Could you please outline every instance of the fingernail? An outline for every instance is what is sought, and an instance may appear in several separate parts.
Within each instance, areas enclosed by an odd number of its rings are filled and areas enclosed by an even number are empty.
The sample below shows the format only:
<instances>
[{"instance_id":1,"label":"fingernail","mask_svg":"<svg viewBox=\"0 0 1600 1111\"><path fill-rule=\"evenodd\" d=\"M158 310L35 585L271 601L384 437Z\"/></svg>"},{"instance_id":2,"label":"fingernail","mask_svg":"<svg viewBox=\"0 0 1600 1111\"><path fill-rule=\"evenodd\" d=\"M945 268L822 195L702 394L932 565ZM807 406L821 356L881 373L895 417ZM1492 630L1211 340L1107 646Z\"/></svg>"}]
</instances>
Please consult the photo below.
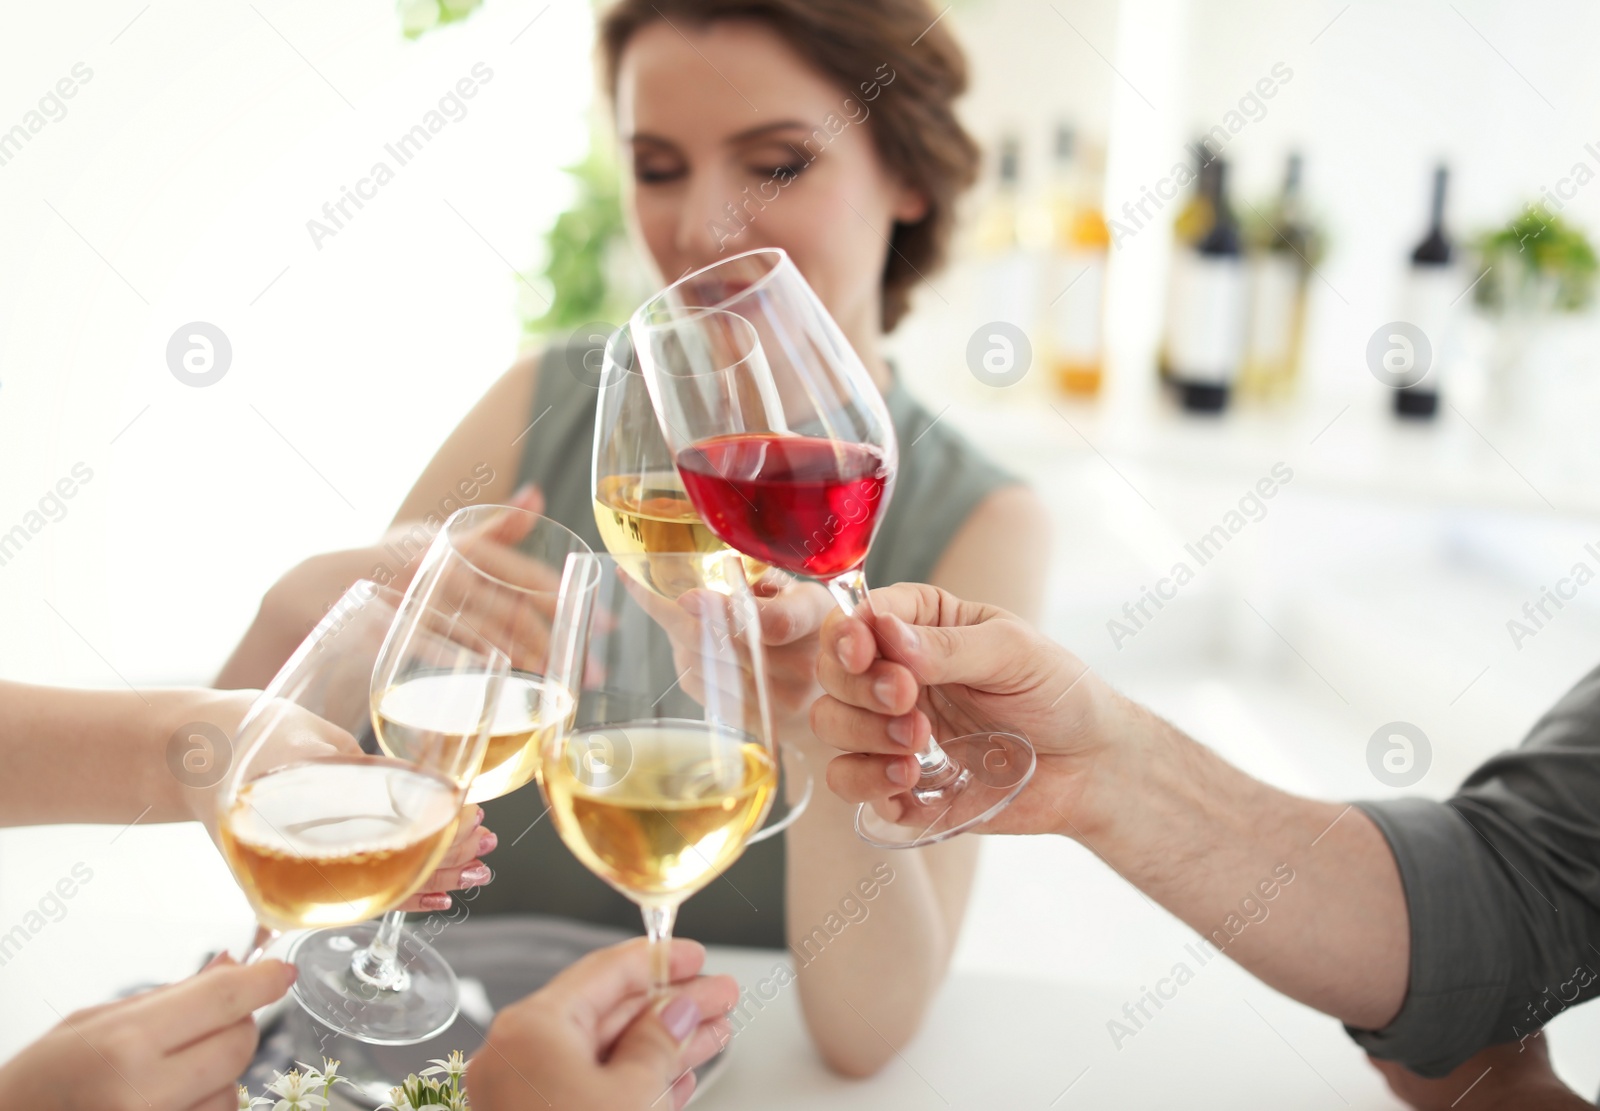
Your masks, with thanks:
<instances>
[{"instance_id":1,"label":"fingernail","mask_svg":"<svg viewBox=\"0 0 1600 1111\"><path fill-rule=\"evenodd\" d=\"M484 830L479 833L478 847L475 855L482 856L492 851L497 847L498 841L497 835L493 831Z\"/></svg>"},{"instance_id":2,"label":"fingernail","mask_svg":"<svg viewBox=\"0 0 1600 1111\"><path fill-rule=\"evenodd\" d=\"M886 727L886 732L893 742L909 748L913 742L912 719L908 716L902 716L890 720Z\"/></svg>"},{"instance_id":3,"label":"fingernail","mask_svg":"<svg viewBox=\"0 0 1600 1111\"><path fill-rule=\"evenodd\" d=\"M887 766L886 775L890 782L900 787L910 787L915 780L916 776L908 762L902 759L895 759Z\"/></svg>"},{"instance_id":4,"label":"fingernail","mask_svg":"<svg viewBox=\"0 0 1600 1111\"><path fill-rule=\"evenodd\" d=\"M296 967L292 963L279 961L284 984L286 989L294 984L298 975Z\"/></svg>"},{"instance_id":5,"label":"fingernail","mask_svg":"<svg viewBox=\"0 0 1600 1111\"><path fill-rule=\"evenodd\" d=\"M480 886L489 882L492 876L491 869L480 861L462 870L460 874L460 887L466 887Z\"/></svg>"},{"instance_id":6,"label":"fingernail","mask_svg":"<svg viewBox=\"0 0 1600 1111\"><path fill-rule=\"evenodd\" d=\"M474 806L475 814L472 823L473 829L481 825L485 818L485 812L482 806Z\"/></svg>"},{"instance_id":7,"label":"fingernail","mask_svg":"<svg viewBox=\"0 0 1600 1111\"><path fill-rule=\"evenodd\" d=\"M430 911L441 911L448 910L453 902L448 894L429 894L422 896L421 901L422 909Z\"/></svg>"},{"instance_id":8,"label":"fingernail","mask_svg":"<svg viewBox=\"0 0 1600 1111\"><path fill-rule=\"evenodd\" d=\"M698 1006L689 995L680 994L667 1003L660 1013L660 1019L674 1039L680 1043L684 1042L697 1027L701 1018Z\"/></svg>"},{"instance_id":9,"label":"fingernail","mask_svg":"<svg viewBox=\"0 0 1600 1111\"><path fill-rule=\"evenodd\" d=\"M893 679L887 676L883 676L873 684L873 691L875 699L885 708L890 708L894 697L896 685Z\"/></svg>"}]
</instances>

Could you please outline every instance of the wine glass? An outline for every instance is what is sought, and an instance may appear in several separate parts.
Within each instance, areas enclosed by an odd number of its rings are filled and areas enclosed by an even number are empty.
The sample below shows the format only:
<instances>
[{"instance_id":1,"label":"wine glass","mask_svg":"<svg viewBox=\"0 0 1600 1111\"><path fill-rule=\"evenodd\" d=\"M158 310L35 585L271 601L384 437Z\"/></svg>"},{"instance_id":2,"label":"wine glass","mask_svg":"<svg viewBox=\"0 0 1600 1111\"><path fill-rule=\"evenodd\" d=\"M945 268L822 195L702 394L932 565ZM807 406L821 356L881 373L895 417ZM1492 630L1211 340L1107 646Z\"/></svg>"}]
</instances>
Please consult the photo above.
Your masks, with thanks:
<instances>
[{"instance_id":1,"label":"wine glass","mask_svg":"<svg viewBox=\"0 0 1600 1111\"><path fill-rule=\"evenodd\" d=\"M863 565L892 492L898 462L895 432L885 402L859 357L784 250L761 249L730 257L683 277L636 310L631 322L638 355L662 430L690 499L709 528L738 551L788 571L824 580L844 611L872 620ZM912 804L901 824L888 821L867 805L859 809L855 826L862 839L882 848L906 848L944 840L994 817L1016 797L1033 773L1036 755L1026 738L1003 729L985 729L941 741L931 738L918 756L921 778L907 793ZM926 697L944 698L934 687Z\"/></svg>"},{"instance_id":2,"label":"wine glass","mask_svg":"<svg viewBox=\"0 0 1600 1111\"><path fill-rule=\"evenodd\" d=\"M258 697L239 726L235 744L240 755L219 798L219 837L224 857L255 911L259 925L247 962L258 959L281 931L361 922L407 899L429 877L454 837L467 790L487 743L489 714L508 669L508 659L462 624L430 613L402 614L399 593L359 580L338 601ZM452 699L422 706L406 742L380 750L372 684L375 669L382 669L400 690L408 683L443 676L457 678ZM297 986L315 980L317 970L296 964L301 973Z\"/></svg>"},{"instance_id":3,"label":"wine glass","mask_svg":"<svg viewBox=\"0 0 1600 1111\"><path fill-rule=\"evenodd\" d=\"M724 562L714 557L695 567L692 561L655 556L730 551L729 545L706 526L686 493L655 414L644 377L636 366L630 328L624 325L611 334L605 347L597 399L592 468L592 488L597 529L607 549L616 556L643 556L632 566L643 573L642 585L670 600L705 583L705 575L718 573ZM798 762L804 785L786 813L747 839L752 844L780 833L806 812L814 787L814 778L800 749L782 744L783 775L790 777L789 762ZM779 591L789 576L747 556L742 559L744 580L772 594Z\"/></svg>"},{"instance_id":4,"label":"wine glass","mask_svg":"<svg viewBox=\"0 0 1600 1111\"><path fill-rule=\"evenodd\" d=\"M670 934L678 906L730 866L766 817L776 791L778 772L756 605L737 553L574 555L568 561L552 635L548 678L568 692L576 713L567 718L549 701L542 722L549 728L540 780L557 833L586 867L641 907L650 945L653 995L667 989ZM669 562L675 581L699 584L669 601L644 584L661 561Z\"/></svg>"},{"instance_id":5,"label":"wine glass","mask_svg":"<svg viewBox=\"0 0 1600 1111\"><path fill-rule=\"evenodd\" d=\"M510 666L492 707L484 756L466 794L466 802L477 803L509 794L536 778L541 747L540 713L548 693L544 675L550 623L566 556L590 550L580 538L554 521L512 506L484 505L459 509L445 521L419 566L404 600L407 611L427 612L456 621L509 658ZM393 909L377 925L312 933L296 942L295 961L324 970L326 987L298 991L303 1005L315 1018L341 1033L376 1044L411 1044L439 1034L456 1018L460 985L446 960L420 935L403 933L405 912ZM436 705L455 705L474 681L471 675L443 674L425 677L401 687L381 673L372 677L383 745L410 738L409 720ZM348 1000L351 982L365 986L363 1005L352 1010Z\"/></svg>"}]
</instances>

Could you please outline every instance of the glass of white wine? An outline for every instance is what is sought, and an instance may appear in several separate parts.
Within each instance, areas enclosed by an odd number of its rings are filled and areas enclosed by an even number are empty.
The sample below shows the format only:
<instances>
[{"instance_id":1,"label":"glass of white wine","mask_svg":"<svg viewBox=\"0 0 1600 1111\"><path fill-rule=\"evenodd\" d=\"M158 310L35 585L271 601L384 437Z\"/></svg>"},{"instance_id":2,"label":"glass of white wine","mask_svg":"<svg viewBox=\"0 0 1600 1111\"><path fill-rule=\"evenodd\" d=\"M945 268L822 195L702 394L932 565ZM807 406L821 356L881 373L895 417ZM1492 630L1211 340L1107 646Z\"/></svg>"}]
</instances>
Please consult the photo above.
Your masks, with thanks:
<instances>
[{"instance_id":1,"label":"glass of white wine","mask_svg":"<svg viewBox=\"0 0 1600 1111\"><path fill-rule=\"evenodd\" d=\"M491 713L508 670L508 659L459 621L420 610L405 615L400 594L362 580L344 594L256 700L239 727L234 746L241 753L219 798L219 837L226 861L257 914L258 930L248 960L256 960L282 931L359 923L404 901L426 881L452 841L471 781L487 744ZM397 688L421 678L450 674L470 677L454 689L454 700L429 702L405 744L383 748L372 693L374 671L382 671ZM296 987L317 981L316 969L303 967Z\"/></svg>"},{"instance_id":2,"label":"glass of white wine","mask_svg":"<svg viewBox=\"0 0 1600 1111\"><path fill-rule=\"evenodd\" d=\"M574 712L567 717L550 701L543 719L549 730L540 779L557 833L586 867L641 907L651 950L653 991L667 988L669 939L678 906L733 864L766 818L777 789L778 770L756 605L737 553L577 555L568 560L552 634L548 679L568 692ZM644 584L663 568L679 583L699 582L668 600Z\"/></svg>"},{"instance_id":3,"label":"glass of white wine","mask_svg":"<svg viewBox=\"0 0 1600 1111\"><path fill-rule=\"evenodd\" d=\"M610 552L621 555L700 552L715 553L732 549L704 523L688 496L653 407L644 376L635 361L630 327L626 324L611 334L605 347L597 404L592 464L592 484L595 518L601 539ZM679 582L666 577L667 563L658 567L647 560L647 586L670 599L701 583L698 573ZM746 577L752 584L761 580L769 568L758 560L744 558Z\"/></svg>"},{"instance_id":4,"label":"glass of white wine","mask_svg":"<svg viewBox=\"0 0 1600 1111\"><path fill-rule=\"evenodd\" d=\"M568 706L565 691L547 692L544 669L561 573L568 554L590 552L583 540L554 521L515 507L485 504L457 510L443 524L414 576L402 607L408 616L421 613L464 626L511 661L490 712L485 752L465 798L471 804L510 794L536 778L543 736L539 727L546 698ZM447 961L422 936L404 931L405 912L391 909L378 924L308 934L295 944L296 965L319 970L318 985L295 989L311 1015L341 1033L376 1044L411 1044L439 1034L453 1022L459 1009L459 984ZM411 675L404 682L381 670L373 675L372 694L379 742L385 751L399 752L426 740L424 725L437 720L441 707L460 707L472 698L482 679L466 670ZM352 989L362 996L361 1007L349 1006Z\"/></svg>"}]
</instances>

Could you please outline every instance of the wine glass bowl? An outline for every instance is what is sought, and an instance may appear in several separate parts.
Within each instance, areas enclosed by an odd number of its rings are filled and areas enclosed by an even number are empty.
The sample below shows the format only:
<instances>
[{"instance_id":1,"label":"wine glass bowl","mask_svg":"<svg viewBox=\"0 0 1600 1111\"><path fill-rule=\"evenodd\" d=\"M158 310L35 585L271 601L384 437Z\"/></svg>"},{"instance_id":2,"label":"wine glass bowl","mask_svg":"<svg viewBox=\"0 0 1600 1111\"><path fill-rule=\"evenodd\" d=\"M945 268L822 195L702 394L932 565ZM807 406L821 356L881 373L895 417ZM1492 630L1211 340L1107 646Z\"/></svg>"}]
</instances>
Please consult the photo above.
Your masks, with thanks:
<instances>
[{"instance_id":1,"label":"wine glass bowl","mask_svg":"<svg viewBox=\"0 0 1600 1111\"><path fill-rule=\"evenodd\" d=\"M570 553L590 551L585 541L557 522L518 508L498 504L466 507L448 517L418 569L412 585L419 603L437 612L455 615L510 658L511 667L496 704L483 763L469 790L468 802L481 803L516 791L538 776L540 744L539 724L549 690L544 678L550 627L565 559ZM557 716L571 707L556 705Z\"/></svg>"}]
</instances>

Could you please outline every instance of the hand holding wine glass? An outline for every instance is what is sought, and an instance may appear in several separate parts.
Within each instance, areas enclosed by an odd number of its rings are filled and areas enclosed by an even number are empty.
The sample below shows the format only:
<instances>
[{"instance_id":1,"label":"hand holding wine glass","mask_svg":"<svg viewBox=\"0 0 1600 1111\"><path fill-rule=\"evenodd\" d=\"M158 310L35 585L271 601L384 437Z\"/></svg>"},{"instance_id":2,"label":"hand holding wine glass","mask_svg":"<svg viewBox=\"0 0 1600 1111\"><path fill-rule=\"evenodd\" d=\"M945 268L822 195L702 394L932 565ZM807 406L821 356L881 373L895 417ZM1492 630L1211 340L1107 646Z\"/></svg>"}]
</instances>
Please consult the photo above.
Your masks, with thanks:
<instances>
[{"instance_id":1,"label":"hand holding wine glass","mask_svg":"<svg viewBox=\"0 0 1600 1111\"><path fill-rule=\"evenodd\" d=\"M481 765L492 711L508 668L508 659L457 620L419 606L406 609L397 593L360 581L341 598L259 698L239 728L236 746L240 754L219 800L222 851L261 923L251 960L256 959L279 930L319 926L348 927L397 906L428 880L456 837L468 784ZM351 965L351 950L366 942L323 929L300 938L290 955L300 972L295 995L310 1013L350 1034L394 1041L409 1039L417 1007L431 1004L425 976L397 975L393 950L368 952L381 977ZM402 730L378 710L388 696L451 675L451 697L420 700Z\"/></svg>"},{"instance_id":2,"label":"hand holding wine glass","mask_svg":"<svg viewBox=\"0 0 1600 1111\"><path fill-rule=\"evenodd\" d=\"M844 753L828 763L827 785L844 799L869 805L889 822L916 822L916 801L905 791L917 772L912 748L920 737L975 732L984 721L1005 720L1034 739L1038 754L1037 773L1013 803L980 827L981 832L1001 834L1071 833L1079 789L1087 773L1117 748L1115 731L1102 727L1103 709L1116 695L1075 656L1013 615L994 606L966 601L930 585L902 583L872 591L874 626L839 612L825 626L817 674L826 693L811 710L816 734Z\"/></svg>"},{"instance_id":3,"label":"hand holding wine glass","mask_svg":"<svg viewBox=\"0 0 1600 1111\"><path fill-rule=\"evenodd\" d=\"M766 249L734 256L685 276L639 308L631 323L650 393L687 494L711 530L739 551L791 572L824 579L843 610L871 621L864 567L874 534L892 494L898 459L894 429L879 390L843 334L783 250ZM941 841L989 820L1015 798L1034 772L1035 756L1025 736L979 722L980 728L966 735L922 738L903 825L864 805L857 813L856 831L865 841L884 848L906 848Z\"/></svg>"}]
</instances>

